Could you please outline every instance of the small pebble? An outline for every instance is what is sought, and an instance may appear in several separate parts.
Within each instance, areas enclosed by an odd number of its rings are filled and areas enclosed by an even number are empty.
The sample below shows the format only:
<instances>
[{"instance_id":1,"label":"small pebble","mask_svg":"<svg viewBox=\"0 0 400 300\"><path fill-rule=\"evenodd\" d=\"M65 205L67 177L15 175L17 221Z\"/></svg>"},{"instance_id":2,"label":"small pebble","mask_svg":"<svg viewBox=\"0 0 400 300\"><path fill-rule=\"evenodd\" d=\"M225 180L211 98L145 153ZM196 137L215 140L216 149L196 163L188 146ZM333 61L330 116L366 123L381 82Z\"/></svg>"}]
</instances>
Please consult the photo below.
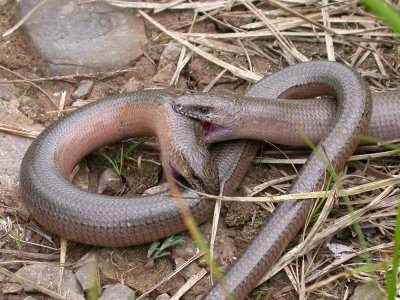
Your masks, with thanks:
<instances>
[{"instance_id":1,"label":"small pebble","mask_svg":"<svg viewBox=\"0 0 400 300\"><path fill-rule=\"evenodd\" d=\"M80 268L78 270L75 274L75 275L83 290L86 292L94 286L96 286L99 290L101 289L97 286L99 281L98 278L99 274L98 273L96 262L95 254L91 253L89 256L86 260L85 264Z\"/></svg>"},{"instance_id":2,"label":"small pebble","mask_svg":"<svg viewBox=\"0 0 400 300\"><path fill-rule=\"evenodd\" d=\"M187 266L178 273L187 280L193 275L199 272L202 269L195 263L197 262L192 262L191 264ZM176 268L180 267L182 265L187 262L184 259L180 258L176 258L175 260Z\"/></svg>"},{"instance_id":3,"label":"small pebble","mask_svg":"<svg viewBox=\"0 0 400 300\"><path fill-rule=\"evenodd\" d=\"M160 69L172 62L176 63L179 57L181 52L182 46L173 41L170 41L165 47L160 57L159 67Z\"/></svg>"},{"instance_id":4,"label":"small pebble","mask_svg":"<svg viewBox=\"0 0 400 300\"><path fill-rule=\"evenodd\" d=\"M100 300L107 300L122 299L133 300L136 298L135 293L134 291L125 285L121 284L115 284L117 285L112 285L107 287L103 294L99 299Z\"/></svg>"},{"instance_id":5,"label":"small pebble","mask_svg":"<svg viewBox=\"0 0 400 300\"><path fill-rule=\"evenodd\" d=\"M176 69L176 65L173 63L169 63L155 74L152 79L153 82L165 83L169 83Z\"/></svg>"},{"instance_id":6,"label":"small pebble","mask_svg":"<svg viewBox=\"0 0 400 300\"><path fill-rule=\"evenodd\" d=\"M155 299L158 300L168 300L172 298L166 293L164 293L160 295Z\"/></svg>"},{"instance_id":7,"label":"small pebble","mask_svg":"<svg viewBox=\"0 0 400 300\"><path fill-rule=\"evenodd\" d=\"M88 97L92 90L94 85L94 82L91 80L82 80L76 90L73 92L72 97L72 98L76 100L79 99L84 99Z\"/></svg>"}]
</instances>

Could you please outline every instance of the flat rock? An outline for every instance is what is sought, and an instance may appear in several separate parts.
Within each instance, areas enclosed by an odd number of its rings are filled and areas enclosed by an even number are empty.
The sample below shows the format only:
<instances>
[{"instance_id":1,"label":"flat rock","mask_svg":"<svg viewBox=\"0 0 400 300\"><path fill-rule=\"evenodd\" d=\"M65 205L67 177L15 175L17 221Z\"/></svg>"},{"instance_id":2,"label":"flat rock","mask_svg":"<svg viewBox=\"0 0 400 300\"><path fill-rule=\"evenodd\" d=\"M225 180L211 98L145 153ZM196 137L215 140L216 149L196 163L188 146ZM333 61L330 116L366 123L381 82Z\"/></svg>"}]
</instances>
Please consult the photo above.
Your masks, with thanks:
<instances>
[{"instance_id":1,"label":"flat rock","mask_svg":"<svg viewBox=\"0 0 400 300\"><path fill-rule=\"evenodd\" d=\"M176 65L173 63L169 63L158 71L153 77L152 80L153 82L164 83L169 83L171 79L174 74L176 69Z\"/></svg>"},{"instance_id":2,"label":"flat rock","mask_svg":"<svg viewBox=\"0 0 400 300\"><path fill-rule=\"evenodd\" d=\"M61 291L61 294L66 297L70 299L79 299L82 297L84 300L82 289L77 280L74 273L71 271L67 270L64 274L63 283Z\"/></svg>"},{"instance_id":3,"label":"flat rock","mask_svg":"<svg viewBox=\"0 0 400 300\"><path fill-rule=\"evenodd\" d=\"M170 41L165 47L160 57L159 66L160 69L172 62L176 63L180 55L182 47L183 46L173 41Z\"/></svg>"},{"instance_id":4,"label":"flat rock","mask_svg":"<svg viewBox=\"0 0 400 300\"><path fill-rule=\"evenodd\" d=\"M111 168L106 168L102 173L100 176L97 189L97 194L101 194L107 189L113 192L114 193L116 193L121 190L122 186L121 183L121 179L115 171Z\"/></svg>"},{"instance_id":5,"label":"flat rock","mask_svg":"<svg viewBox=\"0 0 400 300\"><path fill-rule=\"evenodd\" d=\"M367 283L365 284L359 284L355 289L353 293L349 299L352 300L369 300L386 299L386 298L376 285L372 283Z\"/></svg>"},{"instance_id":6,"label":"flat rock","mask_svg":"<svg viewBox=\"0 0 400 300\"><path fill-rule=\"evenodd\" d=\"M7 86L8 85L0 85L0 99L5 101L9 101L16 97L17 97L18 94L15 88L11 85Z\"/></svg>"},{"instance_id":7,"label":"flat rock","mask_svg":"<svg viewBox=\"0 0 400 300\"><path fill-rule=\"evenodd\" d=\"M143 192L143 195L153 195L159 193L167 192L169 190L169 186L168 183L162 183L164 184L157 185L153 187L149 188Z\"/></svg>"},{"instance_id":8,"label":"flat rock","mask_svg":"<svg viewBox=\"0 0 400 300\"><path fill-rule=\"evenodd\" d=\"M34 264L23 267L16 272L16 274L29 280L43 287L56 292L59 281L59 268L53 266L42 264ZM31 292L36 291L29 286L17 283L5 283L3 289L3 293L7 294L10 293L18 293L23 290L26 292ZM65 275L66 277L71 275L73 271L65 270Z\"/></svg>"},{"instance_id":9,"label":"flat rock","mask_svg":"<svg viewBox=\"0 0 400 300\"><path fill-rule=\"evenodd\" d=\"M18 184L19 170L22 159L32 140L27 138L0 132L0 142L1 146L0 151L0 187L7 189L12 189ZM1 122L8 125L17 127L30 128L34 130L41 131L43 127L39 126L33 126L31 120L29 119L18 110L17 104L0 100L0 118Z\"/></svg>"},{"instance_id":10,"label":"flat rock","mask_svg":"<svg viewBox=\"0 0 400 300\"><path fill-rule=\"evenodd\" d=\"M197 264L196 262L192 262L191 264L187 266L178 273L187 280L193 275L201 271L201 269ZM186 260L185 260L181 258L176 258L175 260L176 268L180 267L181 266L186 263Z\"/></svg>"},{"instance_id":11,"label":"flat rock","mask_svg":"<svg viewBox=\"0 0 400 300\"><path fill-rule=\"evenodd\" d=\"M23 157L25 153L32 141L31 139L21 137L12 135L5 133L0 132L0 142L1 146L0 151L0 186L5 189L12 189L16 187L18 183L20 165Z\"/></svg>"},{"instance_id":12,"label":"flat rock","mask_svg":"<svg viewBox=\"0 0 400 300\"><path fill-rule=\"evenodd\" d=\"M48 1L36 11L24 24L25 28L36 47L39 53L47 64L48 70L52 75L85 73L123 67L141 55L141 46L147 43L144 27L143 19L135 15L135 11L131 9L120 9L101 2L79 4L79 0L68 0L64 1ZM41 0L27 0L18 2L17 11L19 19L30 11Z\"/></svg>"},{"instance_id":13,"label":"flat rock","mask_svg":"<svg viewBox=\"0 0 400 300\"><path fill-rule=\"evenodd\" d=\"M79 271L76 271L75 275L83 290L86 292L90 289L94 287L96 287L99 291L100 289L98 285L99 283L99 277L97 263L96 255L95 253L91 253L85 260L84 265L77 270Z\"/></svg>"},{"instance_id":14,"label":"flat rock","mask_svg":"<svg viewBox=\"0 0 400 300\"><path fill-rule=\"evenodd\" d=\"M75 99L85 99L88 97L92 90L94 85L94 81L90 80L82 80L74 92L73 91L72 98Z\"/></svg>"},{"instance_id":15,"label":"flat rock","mask_svg":"<svg viewBox=\"0 0 400 300\"><path fill-rule=\"evenodd\" d=\"M188 260L193 257L193 256L199 252L199 250L196 244L193 240L193 239L185 235L183 235L183 239L186 241L183 243L179 244L172 248L172 257L175 261L178 258L183 258L184 260Z\"/></svg>"},{"instance_id":16,"label":"flat rock","mask_svg":"<svg viewBox=\"0 0 400 300\"><path fill-rule=\"evenodd\" d=\"M108 300L121 299L134 300L135 298L135 292L131 289L125 285L121 284L118 284L107 287L103 294L99 299L100 300Z\"/></svg>"}]
</instances>

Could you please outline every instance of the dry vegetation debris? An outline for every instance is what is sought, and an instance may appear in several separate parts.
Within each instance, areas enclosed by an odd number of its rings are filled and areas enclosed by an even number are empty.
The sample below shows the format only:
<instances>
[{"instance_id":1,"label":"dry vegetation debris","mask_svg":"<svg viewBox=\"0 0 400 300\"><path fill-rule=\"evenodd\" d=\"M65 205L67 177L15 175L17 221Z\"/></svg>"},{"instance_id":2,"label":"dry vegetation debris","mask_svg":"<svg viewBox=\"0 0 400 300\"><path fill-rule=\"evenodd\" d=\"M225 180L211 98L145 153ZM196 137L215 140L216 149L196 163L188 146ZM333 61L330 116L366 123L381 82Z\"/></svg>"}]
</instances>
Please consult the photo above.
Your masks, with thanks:
<instances>
[{"instance_id":1,"label":"dry vegetation debris","mask_svg":"<svg viewBox=\"0 0 400 300\"><path fill-rule=\"evenodd\" d=\"M264 2L247 0L237 1L229 0L196 2L176 1L158 3L106 0L109 4L127 8L136 8L141 16L147 20L146 28L152 42L144 49L144 57L125 69L93 74L48 77L18 62L18 56L1 57L1 83L14 84L32 97L42 94L41 103L51 100L46 107L48 116L43 123L47 126L56 116L75 108L60 106L54 94L67 85L73 86L82 79L88 78L96 80L93 97L97 97L124 90L124 83L128 78L138 76L146 88L152 86L148 81L156 71L154 67L167 40L172 39L183 45L176 67L176 71L170 82L163 84L178 93L196 90L242 92L251 83L261 79L264 75L289 65L309 60L330 58L354 67L364 76L372 90L400 90L400 76L399 71L400 47L399 36L354 1L270 0ZM278 277L254 291L252 298L268 296L274 298L341 298L351 293L359 283L374 282L377 289L383 291L385 286L385 262L392 258L393 237L399 188L399 166L398 150L389 150L381 145L361 147L351 159L341 177L344 190L339 191L332 185L332 193L320 192L298 195L284 195L297 171L308 155L303 150L267 148L255 161L255 168L242 188L245 197L223 199L239 201L257 201L257 206L252 206L246 225L259 225L258 217L272 211L274 206L271 202L319 197L324 199L316 208L306 228L295 244L264 277L263 282L283 269L288 279ZM24 264L53 261L61 248L51 243L52 239L29 223L13 201L5 202L4 198L12 196L4 191L0 208L2 232L1 265L15 271ZM38 133L36 128L5 124L0 121L0 130L23 136L33 137ZM365 239L364 249L359 243L351 226L355 222L360 223ZM18 234L26 233L28 228L39 242L27 246L26 237ZM332 252L326 242L337 245L346 245L347 252ZM354 211L350 214L342 198L344 194L349 195ZM0 43L16 43L18 32L14 32ZM366 264L375 264L376 268L372 273L359 268ZM74 255L83 249L77 245L67 266L74 266ZM32 55L27 48L19 47L19 55ZM0 273L20 281L16 278L1 266ZM2 23L2 30L8 29L12 22L10 17L7 23ZM3 13L11 13L12 9L3 6ZM266 169L273 175L262 175ZM179 289L173 289L178 294L182 293ZM229 208L225 208L225 214L229 214ZM50 290L47 295L55 297ZM368 253L366 263L362 261ZM44 293L41 287L34 287ZM204 277L202 272L197 278Z\"/></svg>"}]
</instances>

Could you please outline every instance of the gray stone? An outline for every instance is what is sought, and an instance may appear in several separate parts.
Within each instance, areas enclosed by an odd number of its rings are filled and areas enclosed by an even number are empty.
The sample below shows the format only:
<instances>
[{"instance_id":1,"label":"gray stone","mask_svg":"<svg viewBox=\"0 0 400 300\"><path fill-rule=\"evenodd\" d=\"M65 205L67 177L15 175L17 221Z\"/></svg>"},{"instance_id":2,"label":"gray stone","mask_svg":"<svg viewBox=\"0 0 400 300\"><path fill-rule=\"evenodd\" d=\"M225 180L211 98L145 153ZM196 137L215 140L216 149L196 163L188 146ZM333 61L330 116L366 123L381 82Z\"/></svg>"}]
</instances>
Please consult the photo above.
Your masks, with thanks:
<instances>
[{"instance_id":1,"label":"gray stone","mask_svg":"<svg viewBox=\"0 0 400 300\"><path fill-rule=\"evenodd\" d=\"M27 138L21 137L0 132L0 187L7 189L12 189L18 184L18 180L20 165L22 159L32 140ZM32 126L32 121L25 116L17 109L17 105L10 102L7 102L0 100L0 118L1 122L11 126L27 128L31 128L33 130L42 131L42 126Z\"/></svg>"},{"instance_id":2,"label":"gray stone","mask_svg":"<svg viewBox=\"0 0 400 300\"><path fill-rule=\"evenodd\" d=\"M166 293L164 293L160 295L155 299L158 300L168 300L172 298Z\"/></svg>"},{"instance_id":3,"label":"gray stone","mask_svg":"<svg viewBox=\"0 0 400 300\"><path fill-rule=\"evenodd\" d=\"M16 274L29 280L43 287L56 292L59 281L59 268L50 265L40 264L34 264L27 266L23 267L16 272ZM36 291L29 286L25 285L21 285L16 283L8 283L4 285L3 292L6 293L18 293L23 290L26 292L31 292ZM68 275L72 273L72 271L66 270L64 274Z\"/></svg>"},{"instance_id":4,"label":"gray stone","mask_svg":"<svg viewBox=\"0 0 400 300\"><path fill-rule=\"evenodd\" d=\"M79 85L75 91L73 92L72 97L74 99L85 99L88 97L92 90L94 85L94 82L91 80L83 80Z\"/></svg>"},{"instance_id":5,"label":"gray stone","mask_svg":"<svg viewBox=\"0 0 400 300\"><path fill-rule=\"evenodd\" d=\"M5 133L0 132L0 142L1 146L0 151L0 187L7 189L11 189L17 186L18 182L20 165L23 157L30 144L32 140L30 139L12 135Z\"/></svg>"},{"instance_id":6,"label":"gray stone","mask_svg":"<svg viewBox=\"0 0 400 300\"><path fill-rule=\"evenodd\" d=\"M360 284L355 288L355 289L352 296L348 299L353 300L374 300L381 299L383 300L387 298L384 295L379 289L377 285L371 282L372 283Z\"/></svg>"},{"instance_id":7,"label":"gray stone","mask_svg":"<svg viewBox=\"0 0 400 300\"><path fill-rule=\"evenodd\" d=\"M95 287L99 290L100 290L99 285L99 277L96 259L95 254L90 254L86 260L85 261L84 265L76 271L75 275L83 290L86 292L90 289L94 287Z\"/></svg>"},{"instance_id":8,"label":"gray stone","mask_svg":"<svg viewBox=\"0 0 400 300\"><path fill-rule=\"evenodd\" d=\"M197 262L192 262L192 263L180 271L179 274L187 280L193 275L199 272L202 269L195 263ZM180 267L182 265L187 262L184 259L180 258L176 258L175 260L176 268Z\"/></svg>"},{"instance_id":9,"label":"gray stone","mask_svg":"<svg viewBox=\"0 0 400 300\"><path fill-rule=\"evenodd\" d=\"M172 248L172 252L171 256L176 260L178 258L184 258L182 259L188 260L198 253L199 250L195 242L189 237L185 235L183 235L183 239L186 241L183 243L179 244Z\"/></svg>"},{"instance_id":10,"label":"gray stone","mask_svg":"<svg viewBox=\"0 0 400 300\"><path fill-rule=\"evenodd\" d=\"M135 292L131 289L125 285L121 284L115 284L117 285L108 286L101 297L100 296L99 300L107 300L122 299L133 300L137 297L135 297Z\"/></svg>"},{"instance_id":11,"label":"gray stone","mask_svg":"<svg viewBox=\"0 0 400 300\"><path fill-rule=\"evenodd\" d=\"M130 9L122 9L111 6L105 3L94 2L80 5L79 0L65 0L63 1L48 1L36 11L24 24L28 33L36 46L40 54L48 64L49 71L53 74L66 74L85 73L95 71L100 71L112 68L120 68L127 65L142 54L140 47L148 42L145 35L143 19L135 15L135 11ZM35 5L41 0L26 0L18 2L17 11L19 17L24 16Z\"/></svg>"},{"instance_id":12,"label":"gray stone","mask_svg":"<svg viewBox=\"0 0 400 300\"><path fill-rule=\"evenodd\" d=\"M74 273L68 270L64 272L63 284L61 290L61 294L66 297L70 299L70 298L75 299L79 299L79 295L83 293L82 289L77 280ZM71 294L71 297L66 296Z\"/></svg>"},{"instance_id":13,"label":"gray stone","mask_svg":"<svg viewBox=\"0 0 400 300\"><path fill-rule=\"evenodd\" d=\"M122 186L121 183L121 179L115 171L111 168L106 168L106 170L104 170L100 176L98 183L97 189L97 193L102 194L107 188L107 190L111 190L113 192L118 192L120 191Z\"/></svg>"},{"instance_id":14,"label":"gray stone","mask_svg":"<svg viewBox=\"0 0 400 300\"><path fill-rule=\"evenodd\" d=\"M168 64L172 62L176 63L180 55L182 47L182 45L175 43L177 42L171 41L165 47L160 57L159 66L159 68L162 68Z\"/></svg>"},{"instance_id":15,"label":"gray stone","mask_svg":"<svg viewBox=\"0 0 400 300\"><path fill-rule=\"evenodd\" d=\"M16 98L18 93L16 92L15 88L11 85L0 85L0 99L5 101L9 101L13 99L14 98Z\"/></svg>"},{"instance_id":16,"label":"gray stone","mask_svg":"<svg viewBox=\"0 0 400 300\"><path fill-rule=\"evenodd\" d=\"M94 286L96 285L96 273L92 265L86 264L84 266L79 269L76 273L76 276L84 291L86 292Z\"/></svg>"},{"instance_id":17,"label":"gray stone","mask_svg":"<svg viewBox=\"0 0 400 300\"><path fill-rule=\"evenodd\" d=\"M164 183L150 188L148 189L143 192L143 195L153 195L159 193L167 192L169 189L169 185L168 183Z\"/></svg>"},{"instance_id":18,"label":"gray stone","mask_svg":"<svg viewBox=\"0 0 400 300\"><path fill-rule=\"evenodd\" d=\"M153 82L165 83L169 83L176 69L176 65L173 63L169 63L155 74L152 79Z\"/></svg>"}]
</instances>

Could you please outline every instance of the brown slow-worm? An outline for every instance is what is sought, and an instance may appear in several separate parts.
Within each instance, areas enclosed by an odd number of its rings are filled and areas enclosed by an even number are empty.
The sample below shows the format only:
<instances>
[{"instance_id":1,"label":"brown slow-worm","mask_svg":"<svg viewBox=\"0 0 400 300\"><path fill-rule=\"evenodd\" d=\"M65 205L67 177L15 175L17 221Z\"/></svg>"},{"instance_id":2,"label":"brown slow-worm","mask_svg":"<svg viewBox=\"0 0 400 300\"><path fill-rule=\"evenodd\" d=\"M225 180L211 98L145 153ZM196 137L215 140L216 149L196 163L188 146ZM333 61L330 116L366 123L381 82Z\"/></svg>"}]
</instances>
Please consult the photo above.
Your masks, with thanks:
<instances>
[{"instance_id":1,"label":"brown slow-worm","mask_svg":"<svg viewBox=\"0 0 400 300\"><path fill-rule=\"evenodd\" d=\"M309 136L313 142L319 142L317 150L313 152L301 170L299 176L287 192L291 193L310 192L320 189L327 175L326 169L329 165L338 172L342 169L349 156L353 153L359 142L353 135L364 134L369 123L372 110L370 91L361 77L351 69L343 65L327 61L319 61L294 65L263 79L245 94L250 98L228 95L201 95L185 96L175 99L175 109L182 114L198 119L205 125L205 138L210 142L245 138L270 141L274 143L290 145L305 145L305 136ZM313 201L288 201L280 205L251 244L224 276L228 288L235 299L242 299L254 288L263 275L279 257L303 226L313 205ZM333 120L328 116L335 111L331 107L325 108L327 101L313 100L311 107L309 101L278 100L274 98L297 99L304 99L319 96L331 96L336 98L336 112ZM215 285L206 299L225 299L225 293L220 285ZM382 138L391 138L389 134ZM304 130L304 135L299 134Z\"/></svg>"},{"instance_id":2,"label":"brown slow-worm","mask_svg":"<svg viewBox=\"0 0 400 300\"><path fill-rule=\"evenodd\" d=\"M105 246L124 246L145 243L184 230L184 225L177 206L168 194L131 198L122 197L116 198L88 193L72 186L68 181L69 174L76 163L90 151L117 140L144 133L155 133L160 141L163 166L171 167L195 187L211 193L217 192L215 168L205 149L198 131L192 129L193 123L173 112L172 104L177 98L161 91L144 91L110 97L74 112L48 128L33 142L21 165L20 186L24 202L36 220L52 233L83 243ZM343 66L327 62L317 62L291 67L265 78L250 89L245 96L268 98L300 98L330 94L339 99L338 114L343 117L342 107L349 92L358 99L351 104L358 118L368 91L363 82L354 72ZM227 276L228 285L238 298L243 297L250 291L264 271L277 258L304 223L311 202L291 202L280 207L267 226L274 231L268 240L267 261L261 259L262 267L247 265L251 270L238 280ZM219 170L219 178L223 185L226 193L232 193L241 181L255 153L255 145L245 142L231 142L220 146L213 151ZM335 112L335 106L324 101L318 107L311 101L311 109L304 101L293 101L289 104L280 100L271 100L271 106L276 105L278 112L284 105L294 118L280 118L280 124L291 127L294 119L316 143L328 130L319 133L320 137L314 138L312 128L303 125L311 123L317 118L312 113L324 112L320 117L327 128L332 120L329 116ZM400 105L396 103L400 93L386 93L380 97L381 108L374 108L369 134L385 139L397 139L399 124L397 118ZM198 223L203 222L210 216L214 205L210 202L198 200L186 200ZM355 146L354 142L349 142L343 154L327 154L329 159L341 166ZM321 164L317 171L310 171L317 182L304 182L301 178L295 186L307 186L307 190L315 189L321 181ZM285 139L273 142L288 144L286 130L279 135ZM341 143L354 128L341 132ZM303 103L302 108L291 109L294 103ZM207 134L205 139L210 141L218 139ZM293 217L292 221L278 226L282 221ZM293 187L289 192L298 192L303 189ZM281 114L276 113L275 117L284 116L285 108ZM246 133L241 138L254 138ZM226 96L215 96L216 100ZM325 148L332 147L330 142Z\"/></svg>"}]
</instances>

